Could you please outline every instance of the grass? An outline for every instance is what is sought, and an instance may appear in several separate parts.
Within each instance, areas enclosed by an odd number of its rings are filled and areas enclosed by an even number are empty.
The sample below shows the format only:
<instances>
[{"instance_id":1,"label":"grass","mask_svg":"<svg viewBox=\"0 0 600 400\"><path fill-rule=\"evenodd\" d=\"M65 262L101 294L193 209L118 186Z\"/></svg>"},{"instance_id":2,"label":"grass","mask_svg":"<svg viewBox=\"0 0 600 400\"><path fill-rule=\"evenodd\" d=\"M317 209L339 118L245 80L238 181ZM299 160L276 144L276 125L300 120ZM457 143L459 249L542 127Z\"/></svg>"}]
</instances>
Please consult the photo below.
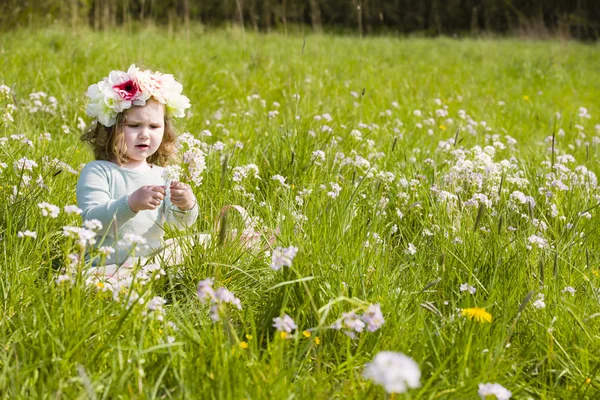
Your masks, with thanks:
<instances>
[{"instance_id":1,"label":"grass","mask_svg":"<svg viewBox=\"0 0 600 400\"><path fill-rule=\"evenodd\" d=\"M10 86L13 96L0 104L17 104L12 121L0 126L2 137L24 133L32 147L10 138L2 144L1 251L0 394L10 398L386 398L385 390L362 377L363 368L380 350L399 351L411 356L422 369L421 387L396 398L477 398L477 384L498 381L518 398L596 398L600 392L599 323L598 190L593 173L598 173L600 54L596 45L549 41L414 39L260 35L229 31L170 37L156 28L132 33L78 31L75 36L57 28L6 33L1 44L0 83ZM263 249L248 250L234 244L188 249L183 269L167 268L167 276L138 289L146 302L155 295L166 299L164 320L145 314L146 304L127 305L128 292L119 300L76 277L73 284L54 282L76 245L62 235L62 226L82 224L79 217L61 212L57 219L42 216L37 204L45 201L62 207L74 203L76 176L41 159L57 158L75 168L93 157L79 141L78 117L85 119L85 90L113 69L125 69L133 63L176 75L193 105L189 116L175 122L179 132L188 132L209 144L224 142L224 150L208 152L203 184L194 188L202 211L193 232L212 232L222 206L239 203L270 233L279 228L276 246L299 247L291 268L273 271ZM380 330L350 336L329 328L344 312L379 303L386 321ZM227 308L217 324L195 294L198 281L210 277L240 298L244 309ZM30 112L29 93L41 91L57 98L56 113ZM286 312L299 326L292 338L285 339L270 325ZM483 307L493 316L490 324L461 317L461 308ZM233 168L256 163L261 177L233 182ZM24 156L38 163L32 172L20 172L12 166ZM231 213L227 226L239 228L241 221ZM37 238L17 237L24 230L36 231ZM304 189L312 189L300 205L296 196ZM474 294L458 289L466 282L477 290ZM324 160L315 162L313 151L324 150ZM270 178L278 174L286 178L287 187ZM340 185L339 195L332 199L332 182ZM532 306L543 293L545 309ZM516 190L534 199L520 203ZM586 107L592 118L579 117L580 107ZM45 131L53 136L50 142L38 138ZM473 194L485 194L490 202L474 199ZM531 243L532 234L548 242ZM368 166L357 161L357 155L370 161ZM455 195L447 202L442 191ZM41 176L46 187L34 183ZM27 186L23 174L33 177Z\"/></svg>"}]
</instances>

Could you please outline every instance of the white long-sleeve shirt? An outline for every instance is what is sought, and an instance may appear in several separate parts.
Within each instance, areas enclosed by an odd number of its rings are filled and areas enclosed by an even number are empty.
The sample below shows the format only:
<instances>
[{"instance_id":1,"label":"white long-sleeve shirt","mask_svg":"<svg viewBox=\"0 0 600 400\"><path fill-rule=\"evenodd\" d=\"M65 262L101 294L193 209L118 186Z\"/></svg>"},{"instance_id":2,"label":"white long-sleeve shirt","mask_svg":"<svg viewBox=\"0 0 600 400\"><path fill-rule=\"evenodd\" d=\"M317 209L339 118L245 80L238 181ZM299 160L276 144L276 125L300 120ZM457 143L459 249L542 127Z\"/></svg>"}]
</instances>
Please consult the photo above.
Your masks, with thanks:
<instances>
[{"instance_id":1,"label":"white long-sleeve shirt","mask_svg":"<svg viewBox=\"0 0 600 400\"><path fill-rule=\"evenodd\" d=\"M138 171L122 167L112 162L98 160L87 163L81 172L77 184L76 193L78 206L83 210L82 216L84 221L96 219L102 223L102 229L98 234L97 246L112 246L117 252L107 257L106 264L123 263L130 254L132 248L124 248L117 246L117 242L127 233L132 233L143 236L148 242L147 248L135 253L136 257L145 257L163 246L164 231L163 226L165 222L174 226L179 229L184 229L194 224L198 216L198 207L197 202L191 210L183 211L171 203L169 186L170 182L162 177L163 168L155 165L148 171ZM136 213L131 210L128 201L129 195L139 188L146 185L166 185L166 195L160 206L154 210L143 210ZM114 224L116 220L116 230Z\"/></svg>"}]
</instances>

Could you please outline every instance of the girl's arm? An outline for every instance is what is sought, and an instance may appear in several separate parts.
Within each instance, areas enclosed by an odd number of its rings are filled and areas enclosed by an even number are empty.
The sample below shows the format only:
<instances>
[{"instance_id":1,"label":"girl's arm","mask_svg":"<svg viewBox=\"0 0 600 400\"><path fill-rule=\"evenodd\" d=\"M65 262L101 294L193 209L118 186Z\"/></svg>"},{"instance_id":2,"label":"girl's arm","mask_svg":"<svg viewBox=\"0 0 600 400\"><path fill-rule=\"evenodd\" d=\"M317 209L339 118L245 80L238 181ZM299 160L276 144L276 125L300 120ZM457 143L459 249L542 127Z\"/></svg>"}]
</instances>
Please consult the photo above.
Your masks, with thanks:
<instances>
[{"instance_id":1,"label":"girl's arm","mask_svg":"<svg viewBox=\"0 0 600 400\"><path fill-rule=\"evenodd\" d=\"M98 165L94 163L88 163L81 172L77 185L76 193L78 206L83 210L82 215L83 220L98 219L102 224L103 228L101 233L108 232L113 222L113 217L115 217L119 227L137 214L131 209L128 203L128 194L117 199L112 199L110 194L108 177L106 171Z\"/></svg>"}]
</instances>

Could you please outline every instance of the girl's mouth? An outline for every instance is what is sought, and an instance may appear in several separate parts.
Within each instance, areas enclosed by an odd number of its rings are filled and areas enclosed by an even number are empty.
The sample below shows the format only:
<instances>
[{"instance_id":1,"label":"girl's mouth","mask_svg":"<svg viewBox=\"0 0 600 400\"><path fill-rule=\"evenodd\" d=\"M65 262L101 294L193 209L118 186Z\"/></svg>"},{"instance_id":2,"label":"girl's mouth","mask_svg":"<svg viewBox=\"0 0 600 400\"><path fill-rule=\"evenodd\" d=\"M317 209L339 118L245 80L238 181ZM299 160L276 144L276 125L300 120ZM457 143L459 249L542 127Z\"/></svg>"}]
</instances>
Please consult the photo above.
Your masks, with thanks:
<instances>
[{"instance_id":1,"label":"girl's mouth","mask_svg":"<svg viewBox=\"0 0 600 400\"><path fill-rule=\"evenodd\" d=\"M142 144L134 146L136 147L136 148L144 150L149 148L149 145L145 144Z\"/></svg>"}]
</instances>

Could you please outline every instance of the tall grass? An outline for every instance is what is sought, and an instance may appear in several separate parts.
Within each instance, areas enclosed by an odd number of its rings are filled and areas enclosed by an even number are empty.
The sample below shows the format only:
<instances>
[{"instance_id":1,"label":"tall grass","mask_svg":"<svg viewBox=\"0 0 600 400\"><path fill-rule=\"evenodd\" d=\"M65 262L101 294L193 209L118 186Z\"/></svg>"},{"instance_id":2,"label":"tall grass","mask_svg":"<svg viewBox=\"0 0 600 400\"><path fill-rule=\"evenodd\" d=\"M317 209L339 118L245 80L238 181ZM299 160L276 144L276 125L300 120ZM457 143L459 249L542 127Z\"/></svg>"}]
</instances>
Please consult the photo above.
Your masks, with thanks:
<instances>
[{"instance_id":1,"label":"tall grass","mask_svg":"<svg viewBox=\"0 0 600 400\"><path fill-rule=\"evenodd\" d=\"M422 388L409 391L406 398L477 398L477 383L499 382L519 398L595 398L599 395L598 210L598 189L592 177L576 165L598 172L600 52L595 45L540 41L365 38L263 35L226 31L169 37L163 31L150 29L132 33L79 31L75 36L56 29L7 33L0 44L0 83L10 87L13 94L0 105L17 104L13 119L2 124L1 169L1 254L0 393L7 398L293 398L385 398L385 391L362 377L363 368L379 350L401 351L414 359L422 368ZM279 228L276 246L298 246L292 267L273 272L264 248L247 249L234 243L188 248L183 268L165 267L167 275L141 288L146 299L156 295L166 298L164 321L145 314L145 304L127 302L128 291L119 301L78 275L72 283L55 283L60 269L78 247L62 234L63 225L81 225L80 217L61 212L57 219L42 216L38 204L44 201L61 206L74 204L76 175L41 160L57 158L75 168L93 158L79 140L78 117L85 118L85 90L113 69L125 69L133 63L176 75L193 105L190 114L176 126L209 144L224 142L224 150L209 150L203 184L195 188L202 216L191 231L212 233L222 206L239 203L271 233ZM377 332L362 332L355 339L329 327L345 312L379 302L386 321ZM195 293L198 281L214 276L216 286L225 286L241 299L243 310L229 309L216 324ZM57 99L56 113L31 112L30 93L41 91ZM273 319L286 313L296 321L298 332L285 339L272 327ZM482 307L494 316L490 324L462 318L461 308ZM256 163L260 177L233 182L233 167ZM16 170L13 164L24 156L39 163L32 172ZM455 151L462 149L475 167L469 173ZM242 221L230 212L226 226L240 228ZM513 195L517 190L534 199L523 204ZM23 134L33 142L31 147L9 136ZM296 196L304 189L313 189L301 205ZM24 230L36 231L37 238L17 237ZM477 290L474 294L458 289L466 282ZM472 200L474 194L485 194L490 202ZM532 305L543 293L545 309ZM534 235L548 242L539 246L529 239ZM558 179L568 187L563 191L551 183ZM288 187L270 178L282 174ZM50 142L38 138L45 131L53 136ZM332 183L340 185L339 196L333 197ZM563 176L547 175L563 166ZM442 190L457 196L444 201ZM23 174L33 177L29 186L23 182ZM580 115L584 106L592 118ZM323 150L322 161L312 153ZM35 184L40 175L46 187Z\"/></svg>"}]
</instances>

